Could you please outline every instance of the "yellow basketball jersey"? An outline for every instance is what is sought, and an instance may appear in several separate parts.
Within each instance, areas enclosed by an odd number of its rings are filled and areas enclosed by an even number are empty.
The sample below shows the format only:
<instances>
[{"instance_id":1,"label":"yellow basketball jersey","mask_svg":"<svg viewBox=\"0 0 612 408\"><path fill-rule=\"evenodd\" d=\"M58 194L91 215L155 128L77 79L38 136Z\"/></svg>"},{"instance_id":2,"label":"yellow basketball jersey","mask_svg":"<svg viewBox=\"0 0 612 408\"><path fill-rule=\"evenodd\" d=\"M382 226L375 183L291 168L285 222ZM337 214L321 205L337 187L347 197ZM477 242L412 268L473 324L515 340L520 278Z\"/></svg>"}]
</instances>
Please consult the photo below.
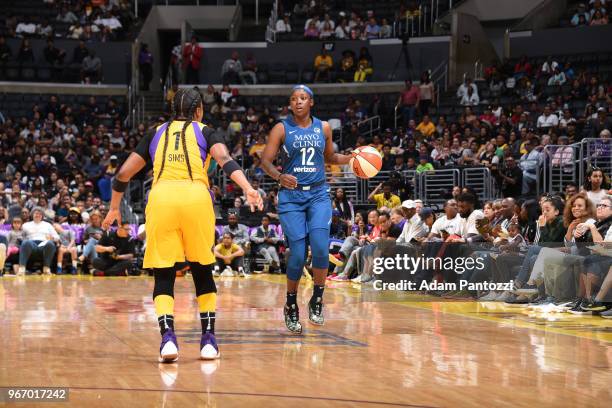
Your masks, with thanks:
<instances>
[{"instance_id":1,"label":"yellow basketball jersey","mask_svg":"<svg viewBox=\"0 0 612 408\"><path fill-rule=\"evenodd\" d=\"M201 132L205 125L198 122L190 122L185 131L185 146L181 138L181 132L185 123L184 121L173 121L170 126L166 140L166 130L168 122L157 127L155 134L149 145L149 154L153 163L154 181L157 182L161 170L160 180L190 180L187 161L188 158L193 180L202 181L209 186L207 173L210 161L209 148L207 141Z\"/></svg>"}]
</instances>

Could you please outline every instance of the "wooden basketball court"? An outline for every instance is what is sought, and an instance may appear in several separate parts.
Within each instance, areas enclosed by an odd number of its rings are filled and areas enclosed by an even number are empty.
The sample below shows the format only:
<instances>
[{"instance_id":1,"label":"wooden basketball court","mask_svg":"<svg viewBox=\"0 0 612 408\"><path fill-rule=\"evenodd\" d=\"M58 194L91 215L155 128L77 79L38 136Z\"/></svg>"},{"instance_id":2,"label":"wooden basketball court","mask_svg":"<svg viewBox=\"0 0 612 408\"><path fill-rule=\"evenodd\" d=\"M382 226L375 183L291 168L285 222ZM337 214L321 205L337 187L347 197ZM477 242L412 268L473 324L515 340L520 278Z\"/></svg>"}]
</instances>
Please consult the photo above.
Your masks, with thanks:
<instances>
[{"instance_id":1,"label":"wooden basketball court","mask_svg":"<svg viewBox=\"0 0 612 408\"><path fill-rule=\"evenodd\" d=\"M609 407L612 400L612 322L601 318L534 313L493 303L459 302L431 302L421 298L402 303L362 302L357 288L343 282L330 285L326 291L326 325L320 328L307 324L305 303L312 290L304 283L299 297L305 331L301 337L287 334L281 318L285 294L282 276L217 279L219 294L217 333L222 355L220 362L198 361L200 329L191 278L177 278L175 318L181 356L177 364L161 365L157 363L160 337L151 297L153 282L151 278L31 277L5 277L0 279L0 313L3 328L0 337L0 387L69 387L69 403L42 404L46 406L111 407L293 407L573 407Z\"/></svg>"}]
</instances>

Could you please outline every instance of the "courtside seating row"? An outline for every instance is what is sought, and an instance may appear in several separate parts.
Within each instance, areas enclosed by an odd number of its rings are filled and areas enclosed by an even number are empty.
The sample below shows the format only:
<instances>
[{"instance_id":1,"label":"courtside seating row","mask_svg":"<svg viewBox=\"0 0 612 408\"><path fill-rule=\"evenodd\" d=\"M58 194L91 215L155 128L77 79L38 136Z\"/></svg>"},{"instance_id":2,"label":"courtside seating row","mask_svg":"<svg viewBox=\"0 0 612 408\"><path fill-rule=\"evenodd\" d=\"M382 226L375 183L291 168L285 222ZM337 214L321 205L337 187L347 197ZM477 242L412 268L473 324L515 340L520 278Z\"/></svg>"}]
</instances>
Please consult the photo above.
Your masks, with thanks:
<instances>
[{"instance_id":1,"label":"courtside seating row","mask_svg":"<svg viewBox=\"0 0 612 408\"><path fill-rule=\"evenodd\" d=\"M72 230L75 234L75 243L78 245L83 243L83 237L86 227L85 225L77 225L61 224L63 229L68 229ZM10 224L4 224L0 226L0 235L7 236L12 227ZM130 234L132 238L136 239L139 225L134 224L130 224ZM270 224L270 228L276 232L278 237L282 237L282 227L279 225ZM215 229L220 238L223 231L223 225L216 225ZM248 227L249 237L251 233L257 229L257 227Z\"/></svg>"}]
</instances>

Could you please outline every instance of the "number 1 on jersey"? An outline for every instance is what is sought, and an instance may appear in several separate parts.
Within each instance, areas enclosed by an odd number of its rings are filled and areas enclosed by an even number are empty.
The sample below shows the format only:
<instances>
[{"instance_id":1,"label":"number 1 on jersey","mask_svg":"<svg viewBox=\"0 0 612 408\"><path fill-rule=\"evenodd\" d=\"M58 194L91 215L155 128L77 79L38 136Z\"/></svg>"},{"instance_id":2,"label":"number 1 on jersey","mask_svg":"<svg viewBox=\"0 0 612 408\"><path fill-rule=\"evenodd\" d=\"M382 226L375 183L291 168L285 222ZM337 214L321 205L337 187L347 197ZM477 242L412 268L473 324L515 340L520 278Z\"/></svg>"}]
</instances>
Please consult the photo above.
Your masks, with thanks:
<instances>
[{"instance_id":1,"label":"number 1 on jersey","mask_svg":"<svg viewBox=\"0 0 612 408\"><path fill-rule=\"evenodd\" d=\"M314 166L314 162L312 160L314 156L315 152L315 151L314 147L311 147L307 148L301 148L302 156L302 165L305 165ZM308 160L306 160L306 155L309 154Z\"/></svg>"}]
</instances>

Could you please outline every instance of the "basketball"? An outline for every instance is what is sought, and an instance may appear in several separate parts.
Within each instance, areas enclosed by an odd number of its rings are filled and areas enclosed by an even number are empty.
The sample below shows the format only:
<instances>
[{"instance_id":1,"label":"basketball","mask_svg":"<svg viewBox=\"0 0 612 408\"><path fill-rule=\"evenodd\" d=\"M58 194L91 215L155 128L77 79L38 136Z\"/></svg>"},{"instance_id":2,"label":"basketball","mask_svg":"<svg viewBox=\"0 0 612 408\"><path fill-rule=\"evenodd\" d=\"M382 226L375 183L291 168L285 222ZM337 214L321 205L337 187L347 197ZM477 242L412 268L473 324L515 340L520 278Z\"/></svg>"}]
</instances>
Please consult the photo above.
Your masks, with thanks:
<instances>
[{"instance_id":1,"label":"basketball","mask_svg":"<svg viewBox=\"0 0 612 408\"><path fill-rule=\"evenodd\" d=\"M355 156L350 161L350 166L354 174L361 178L367 179L376 176L382 167L382 157L378 150L371 146L362 146L354 150Z\"/></svg>"}]
</instances>

